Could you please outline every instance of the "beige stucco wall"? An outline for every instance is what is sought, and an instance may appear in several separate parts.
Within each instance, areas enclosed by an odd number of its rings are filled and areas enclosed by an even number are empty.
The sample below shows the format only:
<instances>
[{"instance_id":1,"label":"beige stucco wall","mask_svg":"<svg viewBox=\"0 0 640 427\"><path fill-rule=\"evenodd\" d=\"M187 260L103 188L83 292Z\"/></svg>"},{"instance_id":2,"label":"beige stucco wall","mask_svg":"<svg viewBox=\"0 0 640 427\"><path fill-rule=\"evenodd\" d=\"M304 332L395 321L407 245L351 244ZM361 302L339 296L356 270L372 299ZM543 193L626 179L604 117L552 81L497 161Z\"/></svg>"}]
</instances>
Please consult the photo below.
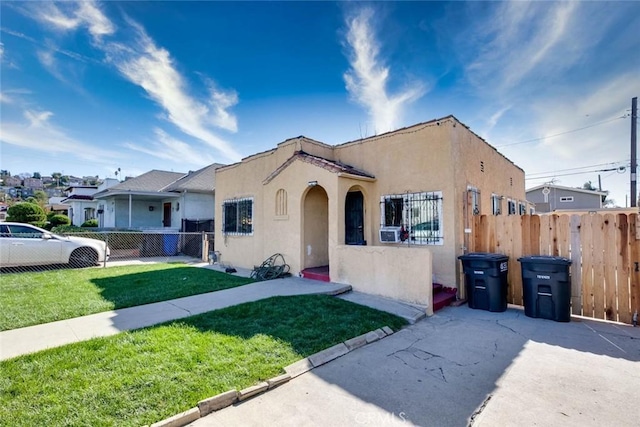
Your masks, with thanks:
<instances>
[{"instance_id":1,"label":"beige stucco wall","mask_svg":"<svg viewBox=\"0 0 640 427\"><path fill-rule=\"evenodd\" d=\"M518 168L454 118L449 118L421 124L382 135L333 147L299 138L283 142L275 149L249 157L241 163L218 169L216 175L216 218L222 219L222 202L230 198L254 197L254 232L252 236L225 236L222 232L222 220L216 221L216 249L222 253L222 260L243 267L257 265L274 253L282 253L294 274L320 260L309 260L306 237L320 230L312 239L315 243L325 231L308 223L318 223L319 218L305 214L305 199L310 189L307 182L314 181L327 193L326 231L331 276L345 258L336 258L334 248L344 245L344 219L345 199L348 191L361 191L364 196L364 232L368 247L411 249L404 255L416 258L403 260L421 267L421 251L427 252L433 261L432 273L436 282L455 287L460 278L457 256L463 253L465 192L469 184L481 190L481 206L483 213L491 212L490 196L494 193L524 201L524 172ZM385 195L440 190L443 195L443 225L444 245L408 246L404 244L381 244L377 235L380 225L380 198ZM301 161L295 161L270 180L264 181L299 149L320 157L348 164L376 177L372 179L341 175ZM276 194L279 189L286 190L288 211L285 215L276 215ZM377 249L371 252L360 247L355 249L375 258ZM483 162L485 173L479 170L479 160Z\"/></svg>"},{"instance_id":2,"label":"beige stucco wall","mask_svg":"<svg viewBox=\"0 0 640 427\"><path fill-rule=\"evenodd\" d=\"M371 294L379 295L412 303L424 305L432 309L432 280L431 273L432 259L430 250L423 248L369 246L358 246L338 245L332 249L332 263L331 277L332 281L351 285L354 290Z\"/></svg>"}]
</instances>

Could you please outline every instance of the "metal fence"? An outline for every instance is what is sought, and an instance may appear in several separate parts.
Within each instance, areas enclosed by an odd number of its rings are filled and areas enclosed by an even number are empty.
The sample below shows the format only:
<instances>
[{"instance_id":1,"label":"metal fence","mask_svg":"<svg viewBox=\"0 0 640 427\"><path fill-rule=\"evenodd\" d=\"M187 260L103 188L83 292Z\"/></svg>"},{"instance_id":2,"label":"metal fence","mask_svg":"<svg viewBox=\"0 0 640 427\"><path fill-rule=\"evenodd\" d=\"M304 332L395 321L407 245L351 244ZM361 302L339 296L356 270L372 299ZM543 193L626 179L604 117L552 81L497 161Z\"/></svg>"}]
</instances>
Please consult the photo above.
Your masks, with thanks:
<instances>
[{"instance_id":1,"label":"metal fence","mask_svg":"<svg viewBox=\"0 0 640 427\"><path fill-rule=\"evenodd\" d=\"M92 232L71 233L63 235L43 236L33 236L26 238L21 242L14 239L11 245L5 245L13 249L17 248L21 251L20 258L13 258L10 263L8 259L10 249L2 248L3 261L0 265L0 273L11 273L29 271L39 271L56 269L86 267L91 265L98 266L105 266L120 261L134 260L149 261L154 260L169 261L186 257L207 262L214 249L214 232L164 232L110 231L90 231ZM106 262L100 258L94 262L91 258L78 260L76 256L71 256L64 242L66 236L92 239L106 242L110 252L110 256ZM84 245L75 241L74 246L80 245L80 250ZM74 250L74 255L79 252Z\"/></svg>"}]
</instances>

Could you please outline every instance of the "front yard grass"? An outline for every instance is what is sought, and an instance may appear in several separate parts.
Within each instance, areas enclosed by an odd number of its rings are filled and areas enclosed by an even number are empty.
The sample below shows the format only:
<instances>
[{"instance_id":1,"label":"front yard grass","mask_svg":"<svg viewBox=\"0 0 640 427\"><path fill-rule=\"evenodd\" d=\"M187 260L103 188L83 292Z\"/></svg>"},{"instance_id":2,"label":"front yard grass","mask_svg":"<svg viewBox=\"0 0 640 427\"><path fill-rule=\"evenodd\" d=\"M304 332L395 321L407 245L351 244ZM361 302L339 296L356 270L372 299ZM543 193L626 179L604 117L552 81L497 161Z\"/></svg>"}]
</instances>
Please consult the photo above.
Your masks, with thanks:
<instances>
[{"instance_id":1,"label":"front yard grass","mask_svg":"<svg viewBox=\"0 0 640 427\"><path fill-rule=\"evenodd\" d=\"M393 315L324 295L277 297L231 307L152 327L65 346L0 362L0 425L22 426L45 425L137 426L153 423L193 407L201 400L233 388L240 390L280 374L285 366L309 355L348 339L386 325L397 330L405 324L404 320Z\"/></svg>"},{"instance_id":2,"label":"front yard grass","mask_svg":"<svg viewBox=\"0 0 640 427\"><path fill-rule=\"evenodd\" d=\"M0 330L6 330L77 317L117 309L162 301L230 288L254 282L253 280L229 275L203 268L192 267L185 264L163 264L142 265L101 268L67 269L41 272L2 274L0 278Z\"/></svg>"}]
</instances>

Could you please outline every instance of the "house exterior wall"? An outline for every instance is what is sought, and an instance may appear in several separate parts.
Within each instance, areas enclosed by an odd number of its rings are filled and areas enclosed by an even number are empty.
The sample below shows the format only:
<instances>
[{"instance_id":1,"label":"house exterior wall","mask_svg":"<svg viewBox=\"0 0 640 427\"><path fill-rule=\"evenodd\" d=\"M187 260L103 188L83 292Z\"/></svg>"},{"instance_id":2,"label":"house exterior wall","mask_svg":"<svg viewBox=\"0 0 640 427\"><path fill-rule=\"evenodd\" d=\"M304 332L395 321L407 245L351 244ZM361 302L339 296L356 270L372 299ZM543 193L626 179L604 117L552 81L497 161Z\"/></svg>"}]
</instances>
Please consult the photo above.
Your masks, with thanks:
<instances>
[{"instance_id":1,"label":"house exterior wall","mask_svg":"<svg viewBox=\"0 0 640 427\"><path fill-rule=\"evenodd\" d=\"M183 194L181 198L179 215L181 219L202 220L215 219L215 197L213 194L195 193L190 193L188 192Z\"/></svg>"},{"instance_id":2,"label":"house exterior wall","mask_svg":"<svg viewBox=\"0 0 640 427\"><path fill-rule=\"evenodd\" d=\"M536 213L552 212L555 210L574 209L581 209L586 210L602 208L602 196L598 194L592 194L576 191L571 191L571 189L563 189L549 186L548 202L545 202L545 198L542 192L542 188L527 192L526 196L529 202L536 204ZM561 200L562 197L573 197L573 201L566 202Z\"/></svg>"},{"instance_id":3,"label":"house exterior wall","mask_svg":"<svg viewBox=\"0 0 640 427\"><path fill-rule=\"evenodd\" d=\"M427 314L432 314L432 278L431 273L432 259L430 249L411 247L413 248L373 246L359 246L339 245L334 250L335 258L332 268L331 276L334 281L351 285L355 291L379 295L412 303L428 306ZM407 264L407 258L413 261Z\"/></svg>"},{"instance_id":4,"label":"house exterior wall","mask_svg":"<svg viewBox=\"0 0 640 427\"><path fill-rule=\"evenodd\" d=\"M480 191L480 214L493 215L492 194L505 198L501 202L501 215L509 215L507 201L514 200L517 215L519 211L518 203L526 204L525 183L525 174L522 170L461 124L453 121L448 121L444 125L451 129L452 151L452 159L451 164L456 166L454 176L455 188L453 193L454 205L452 212L455 234L455 245L447 255L446 260L441 260L454 268L458 286L462 286L462 266L457 257L465 253L466 247L464 229L470 226L465 215L470 221L473 214L467 206L466 211L467 197L466 191L468 187L474 187Z\"/></svg>"},{"instance_id":5,"label":"house exterior wall","mask_svg":"<svg viewBox=\"0 0 640 427\"><path fill-rule=\"evenodd\" d=\"M163 227L162 220L162 203L157 201L131 200L131 224L129 224L129 201L125 199L116 199L113 205L115 209L114 219L114 223L107 223L105 219L105 227L128 228L159 228ZM153 211L148 210L150 206L153 207Z\"/></svg>"},{"instance_id":6,"label":"house exterior wall","mask_svg":"<svg viewBox=\"0 0 640 427\"><path fill-rule=\"evenodd\" d=\"M392 248L407 252L392 269L417 268L420 274L448 286L456 286L459 281L459 262L456 257L464 251L464 207L467 187L471 185L481 190L481 213L491 213L491 194L495 193L521 202L525 201L524 172L452 117L436 122L424 123L394 132L332 147L296 139L283 142L276 149L249 157L240 163L218 169L216 176L216 231L221 238L216 239L216 250L222 252L222 261L250 268L275 253L282 253L294 274L306 267L305 235L314 227L307 228L304 205L309 181L316 181L326 192L328 199L328 246L331 280L352 280L354 276L343 267L353 257L354 263L362 257L373 259L381 254L371 247ZM443 245L382 244L379 240L378 232L381 224L381 196L407 193L442 192ZM253 236L226 235L222 233L222 204L226 199L252 197L254 201ZM364 238L370 251L361 248L352 252L342 247L345 243L345 201L348 191L362 191L364 198ZM375 179L341 175L297 159L266 184L264 180L299 150L321 157L346 164L373 175ZM279 189L287 191L287 215L276 216L276 194ZM433 262L433 269L423 263L427 255ZM484 172L479 169L479 160L483 160Z\"/></svg>"},{"instance_id":7,"label":"house exterior wall","mask_svg":"<svg viewBox=\"0 0 640 427\"><path fill-rule=\"evenodd\" d=\"M82 201L76 200L70 202L70 206L71 224L75 226L81 226L85 222L84 211L85 208L92 208L97 210L98 204L96 201Z\"/></svg>"}]
</instances>

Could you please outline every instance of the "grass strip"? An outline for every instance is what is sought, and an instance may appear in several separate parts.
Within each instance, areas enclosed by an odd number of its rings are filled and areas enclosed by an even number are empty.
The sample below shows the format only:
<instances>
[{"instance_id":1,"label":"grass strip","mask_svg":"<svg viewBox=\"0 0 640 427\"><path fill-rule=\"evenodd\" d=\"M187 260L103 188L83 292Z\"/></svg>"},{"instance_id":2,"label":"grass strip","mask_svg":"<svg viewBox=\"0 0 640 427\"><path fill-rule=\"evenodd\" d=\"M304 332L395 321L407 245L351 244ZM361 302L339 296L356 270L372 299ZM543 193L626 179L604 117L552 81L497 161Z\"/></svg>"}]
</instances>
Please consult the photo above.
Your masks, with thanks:
<instances>
[{"instance_id":1,"label":"grass strip","mask_svg":"<svg viewBox=\"0 0 640 427\"><path fill-rule=\"evenodd\" d=\"M117 309L157 302L230 288L255 282L251 279L238 277L210 270L177 263L162 263L117 267L76 269L65 269L41 272L2 274L0 278L0 330L7 330L92 314Z\"/></svg>"},{"instance_id":2,"label":"grass strip","mask_svg":"<svg viewBox=\"0 0 640 427\"><path fill-rule=\"evenodd\" d=\"M404 320L393 315L324 295L306 295L289 297L276 297L231 307L152 327L65 346L0 362L0 425L23 426L43 425L52 426L136 426L153 423L195 406L201 400L233 388L239 390L280 374L288 364L350 338L387 325L396 330L406 324Z\"/></svg>"}]
</instances>

